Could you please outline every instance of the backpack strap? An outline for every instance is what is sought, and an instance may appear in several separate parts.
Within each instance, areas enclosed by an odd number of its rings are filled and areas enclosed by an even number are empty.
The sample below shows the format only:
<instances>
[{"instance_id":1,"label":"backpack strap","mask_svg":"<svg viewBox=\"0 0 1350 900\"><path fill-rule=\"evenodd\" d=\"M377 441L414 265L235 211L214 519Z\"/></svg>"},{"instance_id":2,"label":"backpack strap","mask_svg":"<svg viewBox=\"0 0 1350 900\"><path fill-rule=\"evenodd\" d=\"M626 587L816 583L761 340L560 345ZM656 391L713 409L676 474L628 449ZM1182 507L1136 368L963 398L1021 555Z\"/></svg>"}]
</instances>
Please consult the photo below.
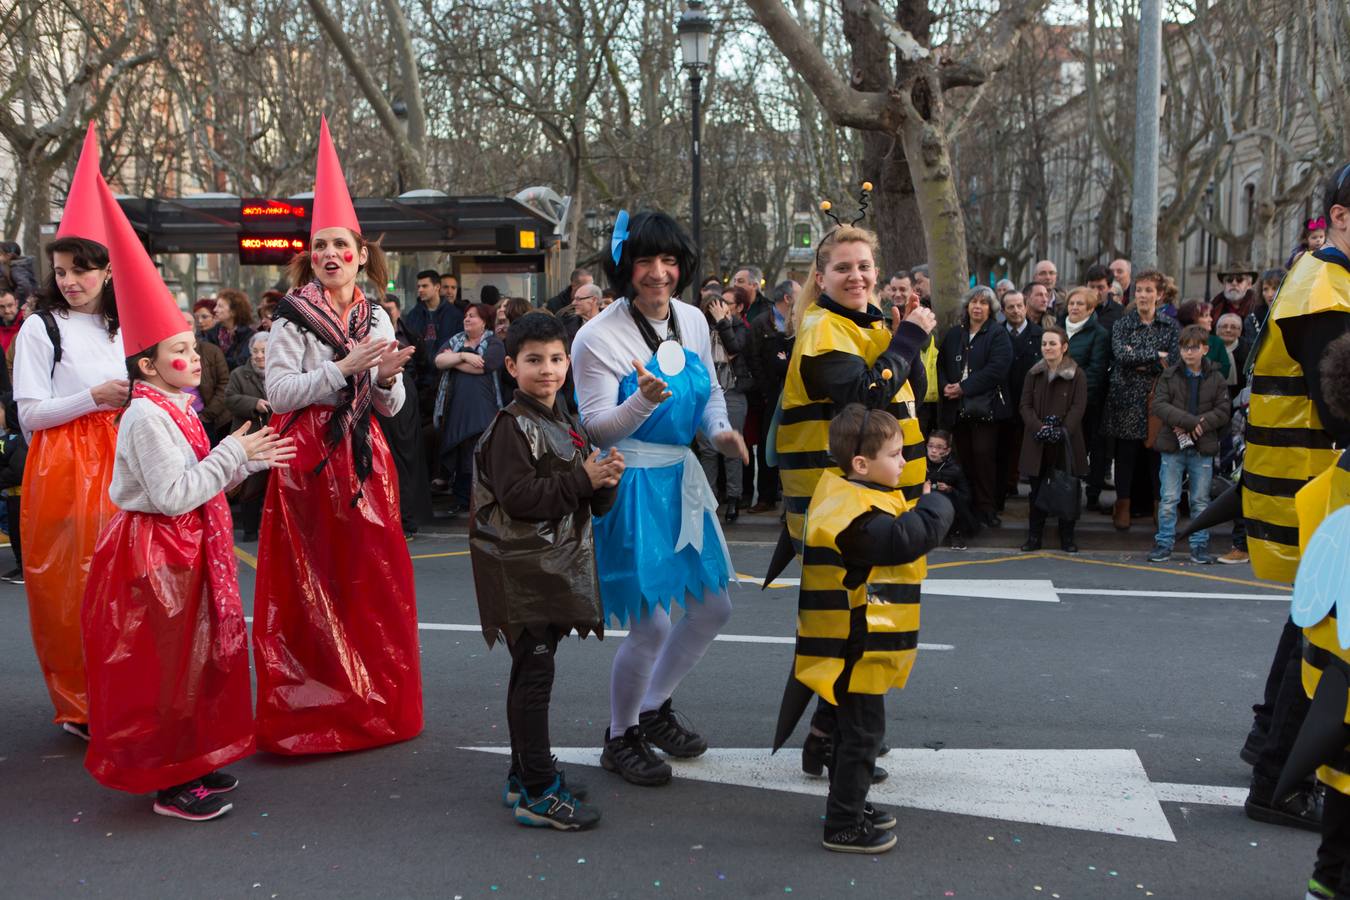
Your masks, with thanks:
<instances>
[{"instance_id":1,"label":"backpack strap","mask_svg":"<svg viewBox=\"0 0 1350 900\"><path fill-rule=\"evenodd\" d=\"M53 348L53 359L51 372L54 374L55 365L61 360L62 356L61 338L54 314L49 310L43 309L36 312L42 320L49 340Z\"/></svg>"}]
</instances>

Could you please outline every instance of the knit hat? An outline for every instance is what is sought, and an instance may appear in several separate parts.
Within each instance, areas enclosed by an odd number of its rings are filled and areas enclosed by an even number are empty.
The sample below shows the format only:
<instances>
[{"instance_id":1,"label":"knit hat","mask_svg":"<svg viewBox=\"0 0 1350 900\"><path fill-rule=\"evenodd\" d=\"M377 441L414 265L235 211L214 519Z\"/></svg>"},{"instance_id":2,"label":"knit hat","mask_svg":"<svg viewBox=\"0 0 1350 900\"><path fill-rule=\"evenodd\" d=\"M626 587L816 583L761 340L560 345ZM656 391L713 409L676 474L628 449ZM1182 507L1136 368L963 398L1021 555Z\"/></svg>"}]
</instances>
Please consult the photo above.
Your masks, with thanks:
<instances>
[{"instance_id":1,"label":"knit hat","mask_svg":"<svg viewBox=\"0 0 1350 900\"><path fill-rule=\"evenodd\" d=\"M163 340L188 330L183 314L131 224L106 185L102 183L100 195L103 218L106 224L106 241L118 291L120 330L126 357L135 356Z\"/></svg>"},{"instance_id":2,"label":"knit hat","mask_svg":"<svg viewBox=\"0 0 1350 900\"><path fill-rule=\"evenodd\" d=\"M346 228L357 234L361 234L361 227L354 210L341 165L334 147L325 116L321 120L311 221L311 243L316 232L326 228L339 227Z\"/></svg>"}]
</instances>

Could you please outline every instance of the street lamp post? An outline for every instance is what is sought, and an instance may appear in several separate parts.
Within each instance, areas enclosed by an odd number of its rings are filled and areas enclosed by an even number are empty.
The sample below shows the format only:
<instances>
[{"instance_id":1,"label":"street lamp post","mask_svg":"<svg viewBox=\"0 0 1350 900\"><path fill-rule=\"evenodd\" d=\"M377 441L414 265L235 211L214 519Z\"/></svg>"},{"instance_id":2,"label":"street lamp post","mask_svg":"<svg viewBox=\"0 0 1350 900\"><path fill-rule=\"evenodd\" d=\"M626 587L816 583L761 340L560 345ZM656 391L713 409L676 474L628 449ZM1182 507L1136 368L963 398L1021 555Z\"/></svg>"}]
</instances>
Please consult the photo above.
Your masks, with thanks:
<instances>
[{"instance_id":1,"label":"street lamp post","mask_svg":"<svg viewBox=\"0 0 1350 900\"><path fill-rule=\"evenodd\" d=\"M714 28L711 20L703 8L703 0L688 0L687 5L678 22L677 29L683 66L689 73L692 98L691 159L692 170L691 187L691 224L692 236L700 264L702 259L701 226L701 74L708 64L710 39ZM697 264L691 284L697 285L699 268Z\"/></svg>"}]
</instances>

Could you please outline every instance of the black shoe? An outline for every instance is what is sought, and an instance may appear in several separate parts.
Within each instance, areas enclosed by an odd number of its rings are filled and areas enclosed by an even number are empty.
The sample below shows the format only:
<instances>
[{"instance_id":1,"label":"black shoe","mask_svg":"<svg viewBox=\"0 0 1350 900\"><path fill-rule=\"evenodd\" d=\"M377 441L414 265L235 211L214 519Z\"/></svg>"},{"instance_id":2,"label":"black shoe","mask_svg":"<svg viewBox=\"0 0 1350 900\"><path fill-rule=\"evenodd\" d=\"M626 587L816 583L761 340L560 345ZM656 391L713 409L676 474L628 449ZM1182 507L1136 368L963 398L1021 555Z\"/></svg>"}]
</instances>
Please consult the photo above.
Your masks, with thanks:
<instances>
[{"instance_id":1,"label":"black shoe","mask_svg":"<svg viewBox=\"0 0 1350 900\"><path fill-rule=\"evenodd\" d=\"M1246 815L1255 821L1320 832L1322 815L1322 800L1314 786L1301 785L1284 797L1278 800L1273 797L1273 785L1254 778L1251 789L1244 805Z\"/></svg>"},{"instance_id":2,"label":"black shoe","mask_svg":"<svg viewBox=\"0 0 1350 900\"><path fill-rule=\"evenodd\" d=\"M228 793L238 787L239 781L236 777L222 771L216 771L203 776L200 780L203 787L207 789L209 793L214 794Z\"/></svg>"},{"instance_id":3,"label":"black shoe","mask_svg":"<svg viewBox=\"0 0 1350 900\"><path fill-rule=\"evenodd\" d=\"M808 734L802 750L802 768L804 773L813 777L826 776L833 756L832 738L812 734ZM880 766L874 766L872 784L878 784L887 780L890 774ZM883 744L881 748L886 754L890 748Z\"/></svg>"},{"instance_id":4,"label":"black shoe","mask_svg":"<svg viewBox=\"0 0 1350 900\"><path fill-rule=\"evenodd\" d=\"M673 775L670 765L658 757L643 737L639 726L631 726L619 738L611 738L608 728L605 734L605 745L601 759L602 767L608 771L615 772L631 783L642 786L657 786L667 784Z\"/></svg>"},{"instance_id":5,"label":"black shoe","mask_svg":"<svg viewBox=\"0 0 1350 900\"><path fill-rule=\"evenodd\" d=\"M1042 549L1042 538L1038 535L1028 536L1028 538L1021 547L1021 552L1034 552Z\"/></svg>"},{"instance_id":6,"label":"black shoe","mask_svg":"<svg viewBox=\"0 0 1350 900\"><path fill-rule=\"evenodd\" d=\"M66 722L61 725L63 731L87 742L90 741L90 735L89 728L87 723L76 723Z\"/></svg>"},{"instance_id":7,"label":"black shoe","mask_svg":"<svg viewBox=\"0 0 1350 900\"><path fill-rule=\"evenodd\" d=\"M878 749L877 757L880 758L884 757L889 754L892 748L883 742Z\"/></svg>"},{"instance_id":8,"label":"black shoe","mask_svg":"<svg viewBox=\"0 0 1350 900\"><path fill-rule=\"evenodd\" d=\"M561 777L556 779L539 797L532 797L526 792L522 792L514 809L514 817L517 823L529 827L551 827L563 831L585 830L594 826L601 820L600 812L593 807L584 805L562 783Z\"/></svg>"},{"instance_id":9,"label":"black shoe","mask_svg":"<svg viewBox=\"0 0 1350 900\"><path fill-rule=\"evenodd\" d=\"M735 503L730 503L724 513L724 522L729 525L734 523L739 519L740 510Z\"/></svg>"},{"instance_id":10,"label":"black shoe","mask_svg":"<svg viewBox=\"0 0 1350 900\"><path fill-rule=\"evenodd\" d=\"M1239 754L1243 762L1253 766L1257 764L1261 752L1267 739L1267 732L1254 725L1249 733Z\"/></svg>"},{"instance_id":11,"label":"black shoe","mask_svg":"<svg viewBox=\"0 0 1350 900\"><path fill-rule=\"evenodd\" d=\"M157 792L153 810L156 814L192 821L205 821L220 817L232 809L232 804L213 794L202 785L199 780Z\"/></svg>"},{"instance_id":12,"label":"black shoe","mask_svg":"<svg viewBox=\"0 0 1350 900\"><path fill-rule=\"evenodd\" d=\"M645 739L671 757L682 759L698 757L707 751L708 747L706 740L680 723L672 708L672 699L667 699L659 709L641 713L639 717L639 727Z\"/></svg>"},{"instance_id":13,"label":"black shoe","mask_svg":"<svg viewBox=\"0 0 1350 900\"><path fill-rule=\"evenodd\" d=\"M898 839L892 831L879 830L865 819L863 823L833 832L826 831L821 845L830 851L864 854L876 854L886 852L894 847Z\"/></svg>"},{"instance_id":14,"label":"black shoe","mask_svg":"<svg viewBox=\"0 0 1350 900\"><path fill-rule=\"evenodd\" d=\"M255 530L252 531L248 530L243 531L241 540L246 543L258 541L258 532Z\"/></svg>"},{"instance_id":15,"label":"black shoe","mask_svg":"<svg viewBox=\"0 0 1350 900\"><path fill-rule=\"evenodd\" d=\"M0 576L0 582L15 584L24 584L24 577L22 567L12 569L12 570Z\"/></svg>"},{"instance_id":16,"label":"black shoe","mask_svg":"<svg viewBox=\"0 0 1350 900\"><path fill-rule=\"evenodd\" d=\"M981 517L981 523L987 527L996 528L1001 527L1002 521L998 515L993 513L988 513Z\"/></svg>"},{"instance_id":17,"label":"black shoe","mask_svg":"<svg viewBox=\"0 0 1350 900\"><path fill-rule=\"evenodd\" d=\"M894 815L887 811L875 807L868 801L864 807L864 816L876 830L889 831L896 827L897 821Z\"/></svg>"}]
</instances>

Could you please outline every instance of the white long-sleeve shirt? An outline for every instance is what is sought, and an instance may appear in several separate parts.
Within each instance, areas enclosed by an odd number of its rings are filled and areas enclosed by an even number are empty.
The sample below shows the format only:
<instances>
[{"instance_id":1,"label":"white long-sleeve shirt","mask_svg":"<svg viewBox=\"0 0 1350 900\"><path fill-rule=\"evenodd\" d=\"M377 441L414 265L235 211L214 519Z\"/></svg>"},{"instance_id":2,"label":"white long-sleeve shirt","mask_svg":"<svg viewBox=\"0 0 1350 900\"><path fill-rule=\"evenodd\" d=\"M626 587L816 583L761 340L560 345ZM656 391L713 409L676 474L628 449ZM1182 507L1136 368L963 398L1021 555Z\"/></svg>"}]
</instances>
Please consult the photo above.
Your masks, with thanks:
<instances>
[{"instance_id":1,"label":"white long-sleeve shirt","mask_svg":"<svg viewBox=\"0 0 1350 900\"><path fill-rule=\"evenodd\" d=\"M242 443L229 435L200 460L182 432L168 413L149 400L136 397L123 413L119 426L113 475L109 488L109 498L122 510L177 516L200 507L217 494L234 486L250 474L268 468L265 462L248 463ZM165 394L170 400L185 411L192 398L186 393Z\"/></svg>"},{"instance_id":2,"label":"white long-sleeve shirt","mask_svg":"<svg viewBox=\"0 0 1350 900\"><path fill-rule=\"evenodd\" d=\"M633 359L647 366L652 354L623 300L617 300L580 328L573 342L572 361L580 415L590 436L597 445L607 448L632 435L658 407L637 391L621 404L618 400L619 385L624 377L634 371ZM697 308L678 300L672 300L669 307L677 317L683 346L698 355L709 373L714 372L710 330L703 313ZM710 395L699 429L708 439L731 429L722 390L713 377ZM667 337L668 323L649 320L659 337Z\"/></svg>"},{"instance_id":3,"label":"white long-sleeve shirt","mask_svg":"<svg viewBox=\"0 0 1350 900\"><path fill-rule=\"evenodd\" d=\"M302 330L287 320L276 319L269 333L265 369L265 385L269 403L276 413L285 413L315 404L337 405L339 392L347 382L334 358L334 352L313 334ZM396 414L404 403L405 396L402 377L394 379L393 387L387 390L378 386L378 364L370 369L373 386L373 406L379 414L387 417ZM384 310L377 306L373 311L370 334L373 340L393 341L395 337L393 326Z\"/></svg>"},{"instance_id":4,"label":"white long-sleeve shirt","mask_svg":"<svg viewBox=\"0 0 1350 900\"><path fill-rule=\"evenodd\" d=\"M13 379L14 393L25 438L31 440L33 432L62 425L99 409L116 409L108 406L100 407L93 399L90 389L110 380L127 379L126 365L121 334L109 337L101 314L88 314L70 311L55 311L54 316L61 341L62 357L53 370L54 349L41 317L35 314L26 317L16 337Z\"/></svg>"}]
</instances>

